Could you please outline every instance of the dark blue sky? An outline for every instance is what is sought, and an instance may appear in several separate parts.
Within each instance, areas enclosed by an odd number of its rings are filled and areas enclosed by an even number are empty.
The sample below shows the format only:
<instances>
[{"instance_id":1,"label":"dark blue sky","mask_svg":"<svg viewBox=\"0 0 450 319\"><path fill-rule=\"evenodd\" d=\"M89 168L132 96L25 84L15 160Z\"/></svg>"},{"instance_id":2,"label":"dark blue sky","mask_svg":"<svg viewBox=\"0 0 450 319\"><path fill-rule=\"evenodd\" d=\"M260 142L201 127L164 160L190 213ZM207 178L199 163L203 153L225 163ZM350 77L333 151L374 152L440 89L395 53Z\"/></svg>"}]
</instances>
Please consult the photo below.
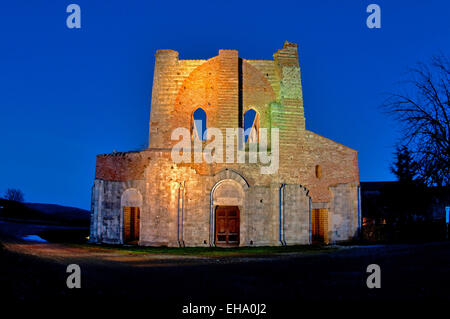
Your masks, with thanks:
<instances>
[{"instance_id":1,"label":"dark blue sky","mask_svg":"<svg viewBox=\"0 0 450 319\"><path fill-rule=\"evenodd\" d=\"M205 59L217 55L219 49L238 49L241 57L249 59L271 59L274 52L287 40L299 44L307 128L351 147L359 151L360 177L362 181L393 180L389 167L397 134L396 125L379 111L379 107L384 98L383 93L391 91L404 76L407 67L438 53L448 54L450 50L450 2L446 1L228 1L97 1L91 0L41 1L3 1L0 5L1 62L0 83L1 124L0 129L0 193L8 187L22 188L28 201L56 203L89 208L95 165L95 155L99 153L133 150L147 144L154 57L156 49L167 48L179 51L181 59ZM82 12L82 28L78 30L66 28L66 6L71 3L80 4ZM380 4L382 12L382 29L366 28L366 6L371 3Z\"/></svg>"}]
</instances>

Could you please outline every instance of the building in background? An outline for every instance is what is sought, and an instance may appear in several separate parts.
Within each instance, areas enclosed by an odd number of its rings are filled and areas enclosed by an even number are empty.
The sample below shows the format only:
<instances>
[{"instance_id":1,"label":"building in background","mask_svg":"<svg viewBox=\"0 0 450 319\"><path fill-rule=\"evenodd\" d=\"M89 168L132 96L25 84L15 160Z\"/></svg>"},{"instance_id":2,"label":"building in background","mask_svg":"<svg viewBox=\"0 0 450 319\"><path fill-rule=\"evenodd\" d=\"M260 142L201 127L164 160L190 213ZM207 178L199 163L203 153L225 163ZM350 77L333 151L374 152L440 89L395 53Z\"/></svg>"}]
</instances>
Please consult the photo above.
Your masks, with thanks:
<instances>
[{"instance_id":1,"label":"building in background","mask_svg":"<svg viewBox=\"0 0 450 319\"><path fill-rule=\"evenodd\" d=\"M404 182L394 181L380 181L378 182L361 182L362 214L362 239L372 241L388 241L443 240L446 236L446 212L450 207L450 187L429 187L417 181Z\"/></svg>"}]
</instances>

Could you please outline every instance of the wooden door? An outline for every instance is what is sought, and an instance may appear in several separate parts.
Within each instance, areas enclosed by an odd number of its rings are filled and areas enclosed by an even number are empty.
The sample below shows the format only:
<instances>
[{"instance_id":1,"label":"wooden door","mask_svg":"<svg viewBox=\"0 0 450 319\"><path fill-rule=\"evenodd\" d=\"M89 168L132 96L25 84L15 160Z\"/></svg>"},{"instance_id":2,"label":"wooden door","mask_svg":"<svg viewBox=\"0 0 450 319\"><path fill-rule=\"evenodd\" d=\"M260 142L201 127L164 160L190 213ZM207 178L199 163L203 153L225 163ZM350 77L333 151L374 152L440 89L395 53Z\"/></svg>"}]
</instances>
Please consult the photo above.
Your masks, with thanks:
<instances>
[{"instance_id":1,"label":"wooden door","mask_svg":"<svg viewBox=\"0 0 450 319\"><path fill-rule=\"evenodd\" d=\"M328 243L328 209L312 209L311 214L312 241L314 243Z\"/></svg>"},{"instance_id":2,"label":"wooden door","mask_svg":"<svg viewBox=\"0 0 450 319\"><path fill-rule=\"evenodd\" d=\"M240 226L240 214L238 206L218 206L216 209L216 225L215 227L216 231L215 242L217 246L239 246Z\"/></svg>"},{"instance_id":3,"label":"wooden door","mask_svg":"<svg viewBox=\"0 0 450 319\"><path fill-rule=\"evenodd\" d=\"M124 243L135 243L139 240L140 222L140 212L139 207L124 207L123 211L124 211L123 221L124 225Z\"/></svg>"}]
</instances>

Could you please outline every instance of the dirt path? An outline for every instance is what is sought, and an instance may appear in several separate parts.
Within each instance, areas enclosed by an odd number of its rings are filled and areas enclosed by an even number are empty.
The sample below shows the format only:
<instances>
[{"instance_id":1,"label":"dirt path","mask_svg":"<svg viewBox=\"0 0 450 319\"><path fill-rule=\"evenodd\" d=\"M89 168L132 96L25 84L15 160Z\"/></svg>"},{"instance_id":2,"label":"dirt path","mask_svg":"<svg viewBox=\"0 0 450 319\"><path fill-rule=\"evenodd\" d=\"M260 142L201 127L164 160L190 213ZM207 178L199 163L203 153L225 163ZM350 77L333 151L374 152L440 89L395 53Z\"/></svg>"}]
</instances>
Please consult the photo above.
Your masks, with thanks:
<instances>
[{"instance_id":1,"label":"dirt path","mask_svg":"<svg viewBox=\"0 0 450 319\"><path fill-rule=\"evenodd\" d=\"M168 254L134 252L130 250L110 247L105 248L100 245L65 244L27 240L22 238L35 236L41 232L50 229L57 228L57 226L52 226L28 224L0 221L0 238L3 238L3 245L4 249L15 253L34 256L64 263L70 262L86 263L112 266L116 263L131 267L160 266L163 264L167 266L173 265L178 266L184 265L205 264L217 264L247 262L266 261L270 261L308 256L312 254L316 255L321 253L313 251L283 253L257 254L237 254L234 256L221 256L217 257L189 255L177 255L172 253ZM346 249L350 249L350 247L333 248L333 250Z\"/></svg>"},{"instance_id":2,"label":"dirt path","mask_svg":"<svg viewBox=\"0 0 450 319\"><path fill-rule=\"evenodd\" d=\"M179 306L191 301L208 303L255 302L286 306L297 306L299 302L307 305L310 301L338 300L373 302L378 303L382 300L450 300L450 242L420 244L356 247L348 247L328 253L312 254L294 254L276 255L262 258L252 257L231 257L217 258L152 254L131 254L112 249L77 247L48 243L35 243L3 237L0 252L0 288L5 300L51 300L88 302L93 300L111 303L129 301L139 301L146 305L165 306L172 311L179 311ZM73 290L66 287L66 266L76 262L82 269L82 289ZM366 267L373 263L380 265L382 272L382 289L368 289L366 285Z\"/></svg>"}]
</instances>

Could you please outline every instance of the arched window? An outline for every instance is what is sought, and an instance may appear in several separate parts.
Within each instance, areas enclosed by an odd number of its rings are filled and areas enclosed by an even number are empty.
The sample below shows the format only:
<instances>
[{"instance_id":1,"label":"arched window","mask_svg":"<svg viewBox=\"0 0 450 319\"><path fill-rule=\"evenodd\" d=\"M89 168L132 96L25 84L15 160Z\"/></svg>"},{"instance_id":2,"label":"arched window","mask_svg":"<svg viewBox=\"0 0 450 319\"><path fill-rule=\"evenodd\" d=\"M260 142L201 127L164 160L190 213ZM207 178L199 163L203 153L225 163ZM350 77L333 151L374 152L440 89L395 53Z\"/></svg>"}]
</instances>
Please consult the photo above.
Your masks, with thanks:
<instances>
[{"instance_id":1,"label":"arched window","mask_svg":"<svg viewBox=\"0 0 450 319\"><path fill-rule=\"evenodd\" d=\"M257 111L251 108L244 114L244 130L245 142L253 143L257 143L259 140L259 115Z\"/></svg>"},{"instance_id":2,"label":"arched window","mask_svg":"<svg viewBox=\"0 0 450 319\"><path fill-rule=\"evenodd\" d=\"M194 137L195 138L199 140L204 141L206 140L206 132L207 116L205 111L201 108L198 108L194 111L193 116L193 125L192 129L193 129L192 133Z\"/></svg>"}]
</instances>

